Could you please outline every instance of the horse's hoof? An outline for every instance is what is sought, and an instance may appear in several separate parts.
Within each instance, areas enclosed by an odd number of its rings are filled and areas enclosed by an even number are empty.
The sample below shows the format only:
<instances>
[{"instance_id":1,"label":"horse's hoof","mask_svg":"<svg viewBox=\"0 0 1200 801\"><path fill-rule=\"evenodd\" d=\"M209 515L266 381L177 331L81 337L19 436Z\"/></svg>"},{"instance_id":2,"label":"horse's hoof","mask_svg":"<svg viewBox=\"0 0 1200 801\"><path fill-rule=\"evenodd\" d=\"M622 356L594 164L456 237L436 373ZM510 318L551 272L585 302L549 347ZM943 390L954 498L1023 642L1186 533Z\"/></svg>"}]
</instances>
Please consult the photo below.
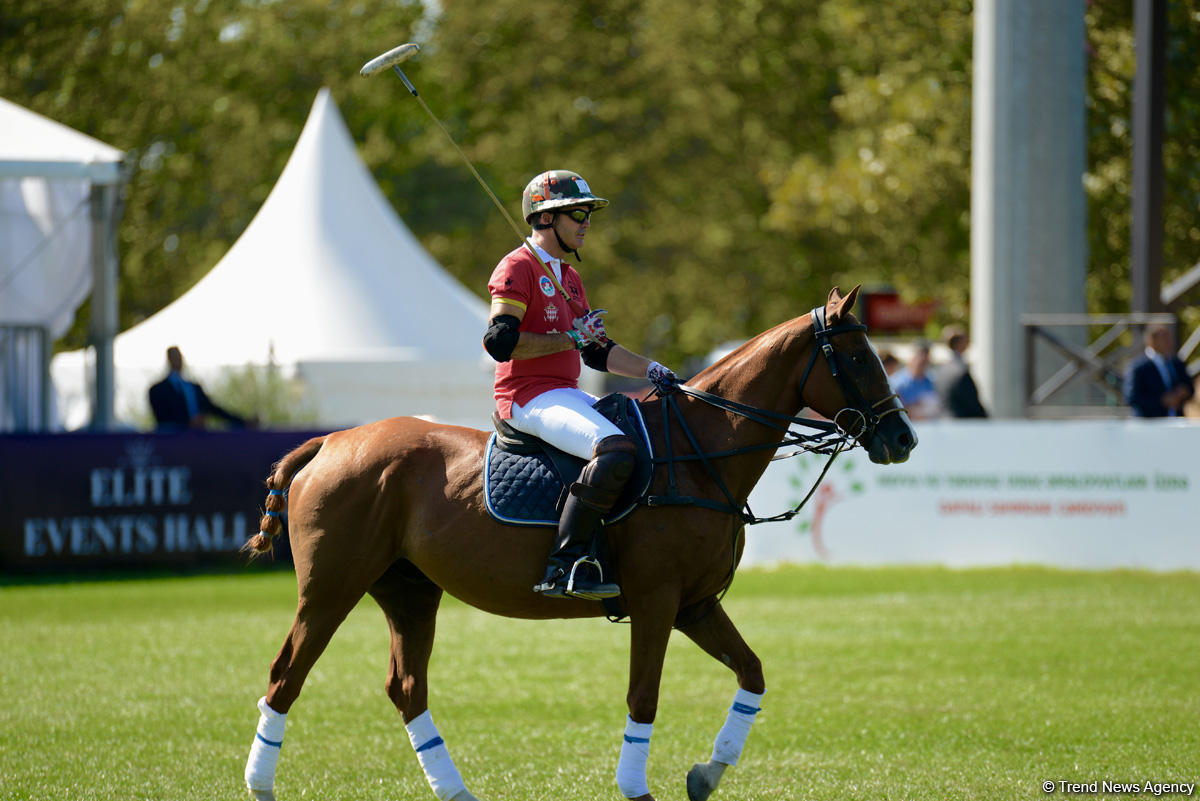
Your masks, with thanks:
<instances>
[{"instance_id":1,"label":"horse's hoof","mask_svg":"<svg viewBox=\"0 0 1200 801\"><path fill-rule=\"evenodd\" d=\"M254 801L276 801L273 790L263 790L249 789L249 792Z\"/></svg>"},{"instance_id":2,"label":"horse's hoof","mask_svg":"<svg viewBox=\"0 0 1200 801\"><path fill-rule=\"evenodd\" d=\"M724 771L725 766L711 763L695 763L687 775L686 785L689 801L706 801L716 788Z\"/></svg>"}]
</instances>

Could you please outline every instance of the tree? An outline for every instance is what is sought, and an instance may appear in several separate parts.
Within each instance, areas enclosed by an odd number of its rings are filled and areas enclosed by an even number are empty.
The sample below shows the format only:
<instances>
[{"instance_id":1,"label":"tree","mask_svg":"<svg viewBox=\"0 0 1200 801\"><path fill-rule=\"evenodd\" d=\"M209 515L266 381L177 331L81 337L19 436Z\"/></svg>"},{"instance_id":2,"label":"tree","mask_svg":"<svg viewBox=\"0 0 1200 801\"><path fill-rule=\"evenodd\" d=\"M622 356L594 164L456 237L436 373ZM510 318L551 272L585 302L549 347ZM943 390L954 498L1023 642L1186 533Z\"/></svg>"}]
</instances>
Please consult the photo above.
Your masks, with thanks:
<instances>
[{"instance_id":1,"label":"tree","mask_svg":"<svg viewBox=\"0 0 1200 801\"><path fill-rule=\"evenodd\" d=\"M421 6L399 0L357 0L353 3L295 0L286 3L228 0L198 0L173 4L130 0L77 0L70 2L12 0L0 18L0 55L10 68L0 75L0 93L125 151L135 167L119 231L121 320L123 329L160 309L185 291L219 260L265 200L295 143L317 91L326 84L357 113L368 115L389 100L375 94L354 95L363 83L356 73L361 61L355 47L385 49L394 29L411 27L422 15ZM80 319L62 346L78 347L85 342L86 325Z\"/></svg>"},{"instance_id":2,"label":"tree","mask_svg":"<svg viewBox=\"0 0 1200 801\"><path fill-rule=\"evenodd\" d=\"M183 293L221 257L254 215L282 170L319 87L330 86L363 156L388 198L433 256L480 297L495 262L519 242L434 123L391 75L361 80L356 71L369 58L411 38L423 48L403 69L515 217L524 183L543 168L566 167L584 174L613 204L598 215L582 257L594 302L611 310L608 327L617 341L677 366L728 339L748 336L821 303L832 284L891 282L910 297L938 297L943 322L966 317L969 274L971 2L829 0L818 3L703 0L585 0L553 9L512 0L445 2L435 18L413 0L192 0L163 5L140 0L10 1L0 22L0 93L129 152L138 164L120 232L122 325L131 325ZM1129 0L1092 0L1086 8L1089 43L1089 309L1127 310L1132 26ZM1164 278L1175 277L1195 263L1200 233L1194 214L1200 191L1200 106L1194 93L1200 0L1171 0L1168 55ZM83 344L79 324L65 346Z\"/></svg>"},{"instance_id":3,"label":"tree","mask_svg":"<svg viewBox=\"0 0 1200 801\"><path fill-rule=\"evenodd\" d=\"M1131 303L1130 262L1133 80L1136 64L1133 35L1132 3L1121 0L1105 0L1090 3L1087 10L1090 62L1088 82L1089 169L1085 181L1089 202L1089 232L1090 264L1088 283L1089 310L1125 312ZM1200 200L1200 102L1195 91L1200 59L1195 43L1200 39L1200 1L1174 0L1168 4L1168 38L1165 59L1165 101L1163 223L1163 281L1169 283L1200 261L1200 227L1195 212ZM1200 327L1200 309L1194 303L1181 314L1188 328Z\"/></svg>"},{"instance_id":4,"label":"tree","mask_svg":"<svg viewBox=\"0 0 1200 801\"><path fill-rule=\"evenodd\" d=\"M676 364L731 337L741 337L801 313L825 298L834 276L825 261L765 225L769 201L764 175L797 148L824 147L826 118L810 110L820 105L833 74L819 64L826 46L809 5L788 8L674 0L572 4L569 12L554 13L513 0L496 0L483 9L448 3L429 48L409 74L437 92L425 91L470 156L514 210L524 183L543 168L566 167L581 173L613 204L598 216L583 256L593 301L612 310L609 328L616 340ZM498 215L491 212L475 222L469 251L449 237L427 241L437 257L471 285L482 287L499 256L519 243ZM448 143L430 143L443 165L454 163Z\"/></svg>"},{"instance_id":5,"label":"tree","mask_svg":"<svg viewBox=\"0 0 1200 801\"><path fill-rule=\"evenodd\" d=\"M965 319L969 303L971 63L972 28L971 3L964 0L946 4L840 2L823 4L820 22L829 40L836 42L837 76L828 105L831 118L828 150L797 151L772 183L771 225L839 254L846 272L864 281L891 283L910 296L937 297L944 317Z\"/></svg>"}]
</instances>

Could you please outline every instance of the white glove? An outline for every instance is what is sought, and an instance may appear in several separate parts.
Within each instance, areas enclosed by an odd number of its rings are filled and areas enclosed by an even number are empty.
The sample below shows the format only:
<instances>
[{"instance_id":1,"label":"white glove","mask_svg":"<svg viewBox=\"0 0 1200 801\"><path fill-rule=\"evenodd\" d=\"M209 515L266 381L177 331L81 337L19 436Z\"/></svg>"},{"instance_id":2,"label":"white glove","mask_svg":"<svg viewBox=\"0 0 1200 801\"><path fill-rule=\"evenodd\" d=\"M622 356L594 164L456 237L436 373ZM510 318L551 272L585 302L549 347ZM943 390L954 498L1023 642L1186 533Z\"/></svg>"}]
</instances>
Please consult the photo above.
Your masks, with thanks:
<instances>
[{"instance_id":1,"label":"white glove","mask_svg":"<svg viewBox=\"0 0 1200 801\"><path fill-rule=\"evenodd\" d=\"M604 324L601 316L607 312L604 308L586 312L583 316L573 320L573 328L577 331L589 342L603 345L608 340Z\"/></svg>"},{"instance_id":2,"label":"white glove","mask_svg":"<svg viewBox=\"0 0 1200 801\"><path fill-rule=\"evenodd\" d=\"M649 364L646 374L647 379L657 386L672 386L680 382L674 372L655 361Z\"/></svg>"}]
</instances>

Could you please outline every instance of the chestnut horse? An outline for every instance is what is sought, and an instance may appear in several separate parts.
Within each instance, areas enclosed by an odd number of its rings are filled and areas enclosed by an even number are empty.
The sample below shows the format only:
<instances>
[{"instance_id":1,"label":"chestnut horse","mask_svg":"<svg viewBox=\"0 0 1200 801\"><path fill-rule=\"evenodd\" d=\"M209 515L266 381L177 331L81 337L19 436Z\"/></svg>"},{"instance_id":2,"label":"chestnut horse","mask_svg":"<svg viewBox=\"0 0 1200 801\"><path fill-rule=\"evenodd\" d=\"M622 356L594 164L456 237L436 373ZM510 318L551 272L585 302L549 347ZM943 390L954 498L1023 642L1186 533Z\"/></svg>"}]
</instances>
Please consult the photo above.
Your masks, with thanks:
<instances>
[{"instance_id":1,"label":"chestnut horse","mask_svg":"<svg viewBox=\"0 0 1200 801\"><path fill-rule=\"evenodd\" d=\"M342 621L367 592L381 607L391 631L391 661L385 689L403 719L431 788L442 801L473 801L429 715L427 674L438 607L443 591L489 613L527 619L582 618L606 615L601 601L545 598L530 589L542 576L554 529L505 527L488 516L483 495L483 457L489 432L395 417L311 440L281 459L267 481L269 492L261 533L247 543L248 551L267 551L286 509L299 598L295 620L273 664L244 778L256 799L271 799L285 720L308 674ZM760 334L670 394L677 419L664 400L643 401L642 410L656 455L671 451L681 458L655 474L649 495L692 500L692 505L652 503L606 529L610 556L618 574L631 635L626 731L617 770L618 787L625 797L651 801L645 771L668 637L675 627L736 674L738 690L709 762L695 764L686 779L690 799L707 799L726 767L737 762L765 686L761 664L719 603L742 551L747 497L781 444L795 415L806 406L833 422L843 445L861 444L875 463L904 462L917 438L862 327L851 313L858 287L843 297L835 287L824 306Z\"/></svg>"}]
</instances>

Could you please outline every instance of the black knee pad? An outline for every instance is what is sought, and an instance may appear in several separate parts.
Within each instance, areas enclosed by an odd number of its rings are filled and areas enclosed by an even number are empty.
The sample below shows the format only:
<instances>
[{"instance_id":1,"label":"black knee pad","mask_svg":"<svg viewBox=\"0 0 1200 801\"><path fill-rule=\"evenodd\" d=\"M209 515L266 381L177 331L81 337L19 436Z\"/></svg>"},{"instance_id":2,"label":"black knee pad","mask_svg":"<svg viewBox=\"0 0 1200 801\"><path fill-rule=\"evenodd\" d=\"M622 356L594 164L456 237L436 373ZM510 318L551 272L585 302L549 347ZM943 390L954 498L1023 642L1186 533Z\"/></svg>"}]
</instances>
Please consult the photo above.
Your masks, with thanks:
<instances>
[{"instance_id":1,"label":"black knee pad","mask_svg":"<svg viewBox=\"0 0 1200 801\"><path fill-rule=\"evenodd\" d=\"M607 473L614 482L618 484L618 488L623 486L631 477L634 469L636 458L633 454L622 452L611 452L597 456L596 461L604 465Z\"/></svg>"},{"instance_id":2,"label":"black knee pad","mask_svg":"<svg viewBox=\"0 0 1200 801\"><path fill-rule=\"evenodd\" d=\"M636 462L637 447L635 441L627 435L613 435L602 440L594 447L594 457L581 474L580 481L603 491L618 491L623 488L632 475Z\"/></svg>"}]
</instances>

